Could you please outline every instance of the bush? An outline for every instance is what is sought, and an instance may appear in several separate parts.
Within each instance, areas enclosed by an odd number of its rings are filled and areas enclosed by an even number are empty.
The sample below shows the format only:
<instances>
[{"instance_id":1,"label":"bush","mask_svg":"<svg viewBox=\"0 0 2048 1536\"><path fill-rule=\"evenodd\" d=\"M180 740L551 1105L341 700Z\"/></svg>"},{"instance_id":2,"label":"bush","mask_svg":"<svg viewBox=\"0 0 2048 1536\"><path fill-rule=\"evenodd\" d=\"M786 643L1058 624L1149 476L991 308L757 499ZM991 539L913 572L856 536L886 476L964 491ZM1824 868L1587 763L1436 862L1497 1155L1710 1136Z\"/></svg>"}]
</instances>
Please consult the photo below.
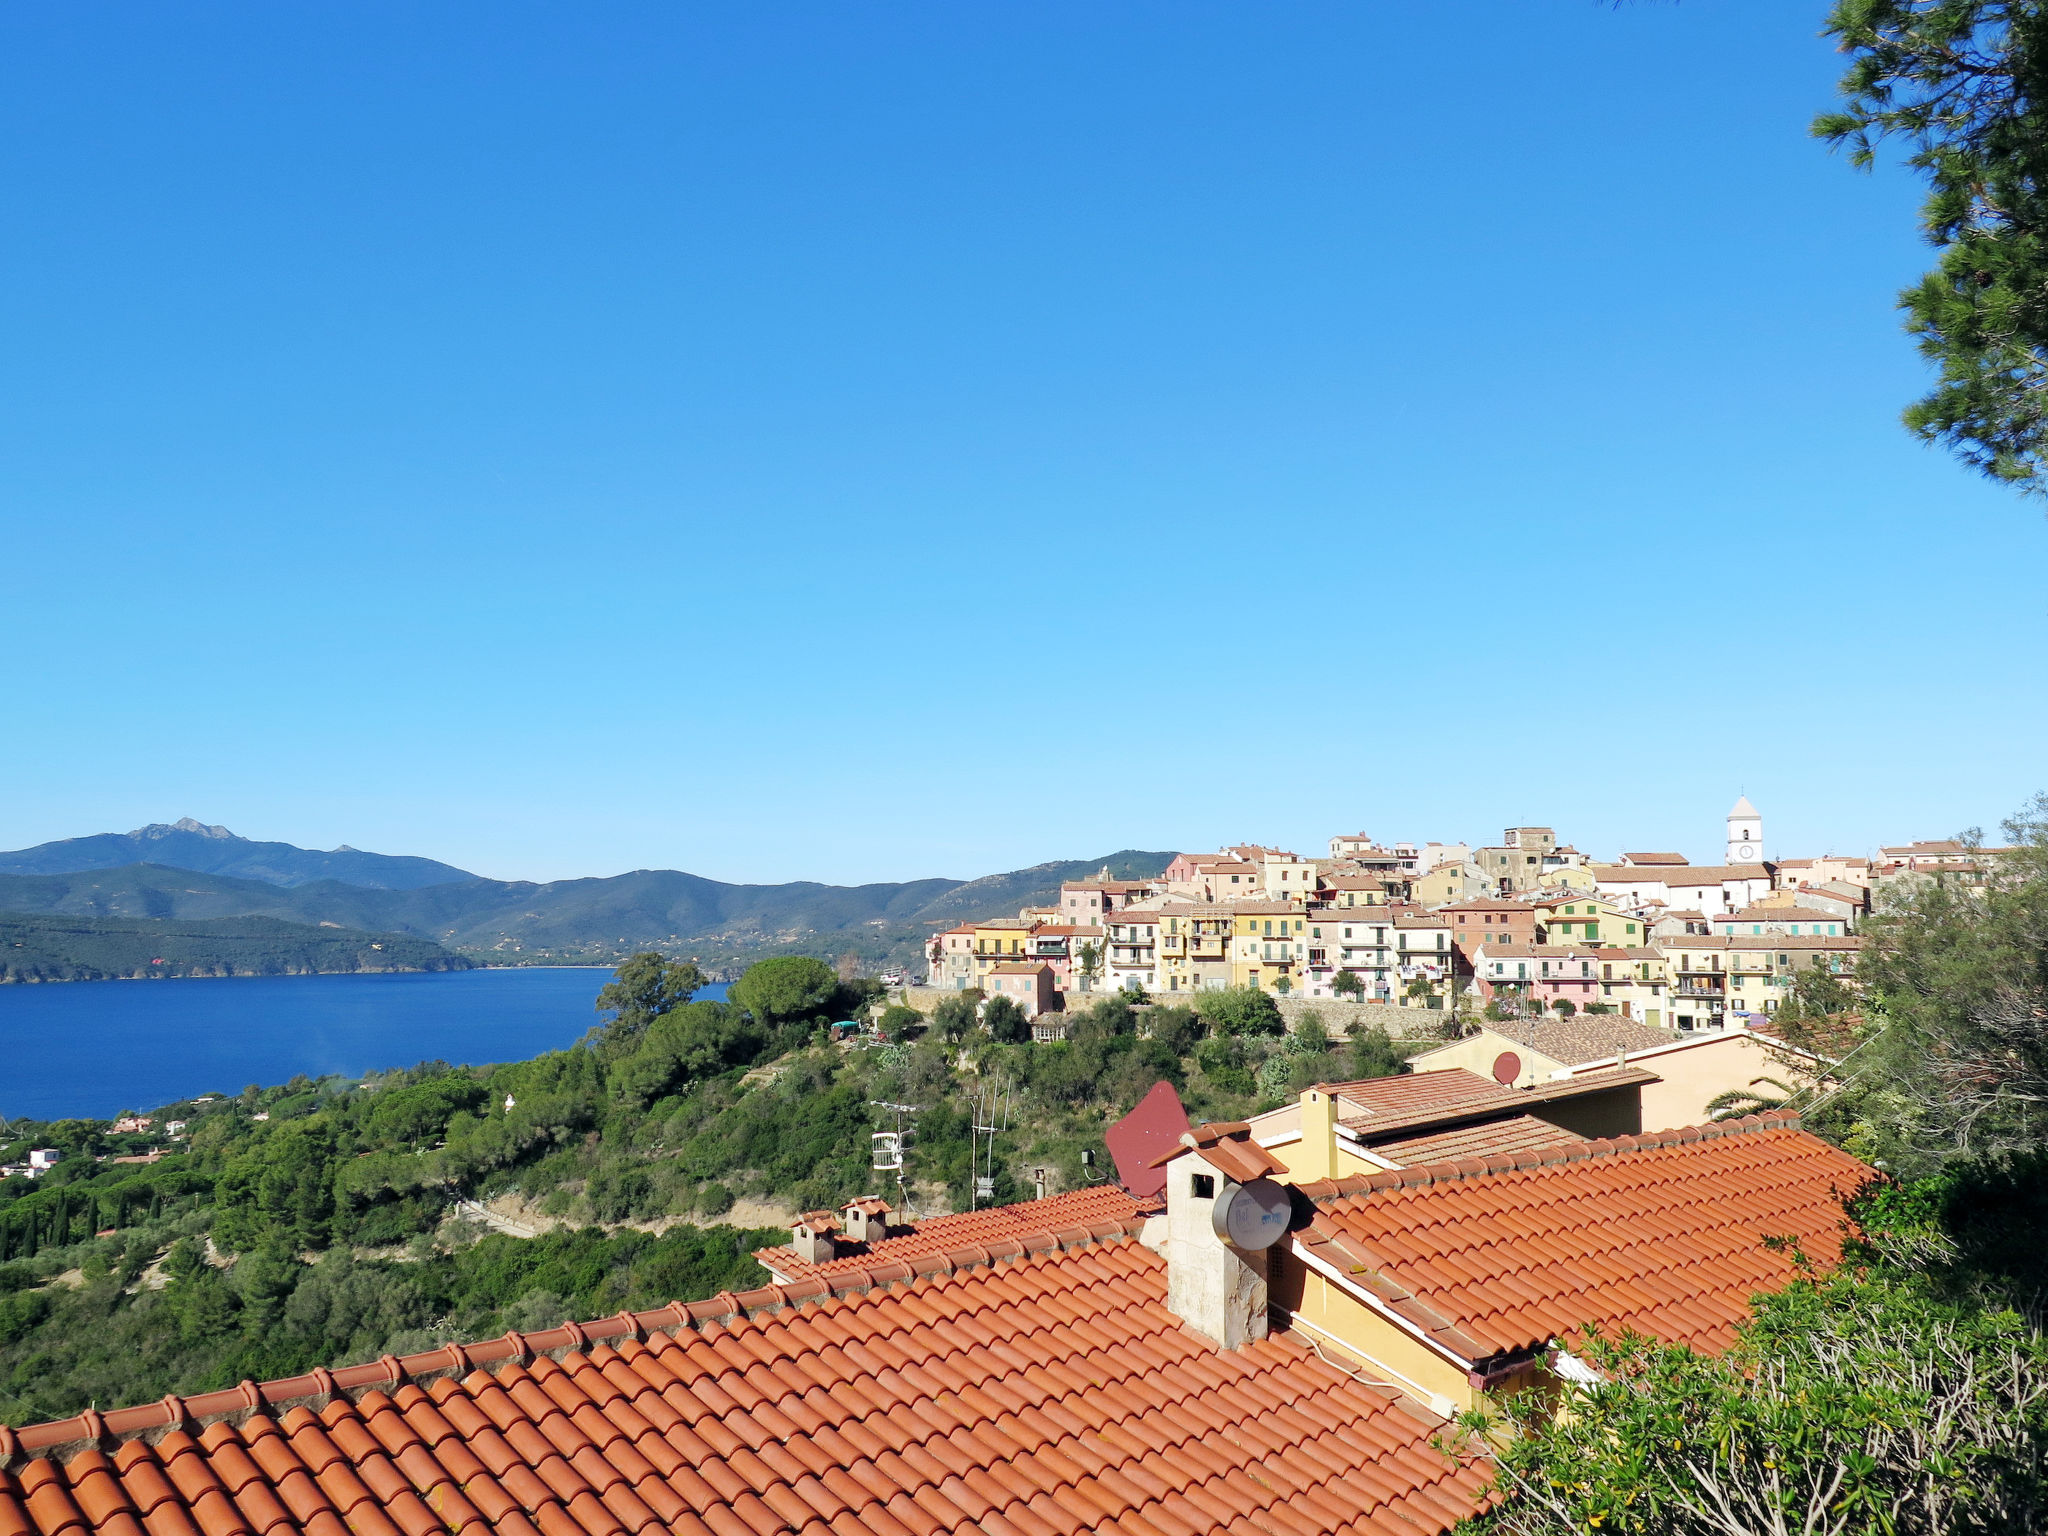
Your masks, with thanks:
<instances>
[{"instance_id":1,"label":"bush","mask_svg":"<svg viewBox=\"0 0 2048 1536\"><path fill-rule=\"evenodd\" d=\"M882 1014L877 1025L882 1036L892 1042L900 1043L910 1038L913 1031L921 1030L925 1024L924 1015L918 1010L903 1004L892 1004Z\"/></svg>"},{"instance_id":2,"label":"bush","mask_svg":"<svg viewBox=\"0 0 2048 1536\"><path fill-rule=\"evenodd\" d=\"M1244 986L1200 994L1196 1006L1197 1012L1218 1032L1234 1036L1278 1036L1285 1032L1284 1020L1273 998L1256 987Z\"/></svg>"},{"instance_id":3,"label":"bush","mask_svg":"<svg viewBox=\"0 0 2048 1536\"><path fill-rule=\"evenodd\" d=\"M723 1183L711 1183L699 1190L695 1200L695 1208L699 1214L709 1217L717 1217L725 1214L733 1208L735 1199L731 1189Z\"/></svg>"}]
</instances>

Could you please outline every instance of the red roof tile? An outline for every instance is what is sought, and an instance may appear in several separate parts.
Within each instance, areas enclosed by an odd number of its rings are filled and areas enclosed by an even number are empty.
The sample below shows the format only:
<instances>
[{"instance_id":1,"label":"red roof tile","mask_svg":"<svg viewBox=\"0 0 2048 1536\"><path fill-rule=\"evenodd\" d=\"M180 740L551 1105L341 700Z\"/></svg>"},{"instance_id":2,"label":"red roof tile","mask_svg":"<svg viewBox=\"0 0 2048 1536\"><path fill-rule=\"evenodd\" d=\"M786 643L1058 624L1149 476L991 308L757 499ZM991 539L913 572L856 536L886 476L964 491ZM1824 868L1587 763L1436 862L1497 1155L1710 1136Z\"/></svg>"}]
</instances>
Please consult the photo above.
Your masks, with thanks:
<instances>
[{"instance_id":1,"label":"red roof tile","mask_svg":"<svg viewBox=\"0 0 2048 1536\"><path fill-rule=\"evenodd\" d=\"M1427 1165L1300 1186L1319 1206L1314 1224L1296 1236L1296 1246L1364 1286L1467 1362L1521 1351L1598 1326L1610 1332L1628 1329L1714 1351L1729 1345L1754 1293L1780 1288L1796 1275L1796 1257L1766 1245L1768 1238L1793 1238L1806 1258L1826 1266L1840 1259L1844 1199L1872 1176L1864 1164L1797 1128L1796 1116L1777 1112L1740 1121ZM1668 1305L1659 1292L1685 1298Z\"/></svg>"},{"instance_id":2,"label":"red roof tile","mask_svg":"<svg viewBox=\"0 0 2048 1536\"><path fill-rule=\"evenodd\" d=\"M1535 1105L1659 1080L1654 1074L1635 1067L1616 1067L1538 1083L1523 1089L1508 1087L1463 1068L1448 1068L1323 1086L1339 1100L1338 1122L1370 1144L1389 1133L1454 1123L1458 1120L1518 1114Z\"/></svg>"},{"instance_id":3,"label":"red roof tile","mask_svg":"<svg viewBox=\"0 0 2048 1536\"><path fill-rule=\"evenodd\" d=\"M977 1248L1106 1223L1135 1234L1136 1224L1160 1206L1158 1201L1138 1201L1118 1185L1106 1184L1069 1191L1039 1200L937 1217L893 1228L888 1238L866 1243L840 1242L840 1256L819 1265L803 1260L788 1245L755 1251L754 1257L774 1273L794 1282L813 1276L868 1269L879 1265L905 1263L966 1248Z\"/></svg>"},{"instance_id":4,"label":"red roof tile","mask_svg":"<svg viewBox=\"0 0 2048 1536\"><path fill-rule=\"evenodd\" d=\"M1373 1154L1400 1166L1452 1161L1467 1157L1587 1144L1587 1138L1527 1115L1470 1125L1402 1140L1377 1143L1372 1148Z\"/></svg>"},{"instance_id":5,"label":"red roof tile","mask_svg":"<svg viewBox=\"0 0 2048 1536\"><path fill-rule=\"evenodd\" d=\"M786 1286L415 1356L0 1434L0 1536L664 1536L967 1536L1124 1531L1194 1536L1240 1531L1438 1533L1483 1505L1489 1469L1434 1450L1435 1424L1281 1333L1224 1355L1189 1334L1165 1306L1165 1262L1140 1244L1120 1238L932 1276L907 1284L806 1300Z\"/></svg>"}]
</instances>

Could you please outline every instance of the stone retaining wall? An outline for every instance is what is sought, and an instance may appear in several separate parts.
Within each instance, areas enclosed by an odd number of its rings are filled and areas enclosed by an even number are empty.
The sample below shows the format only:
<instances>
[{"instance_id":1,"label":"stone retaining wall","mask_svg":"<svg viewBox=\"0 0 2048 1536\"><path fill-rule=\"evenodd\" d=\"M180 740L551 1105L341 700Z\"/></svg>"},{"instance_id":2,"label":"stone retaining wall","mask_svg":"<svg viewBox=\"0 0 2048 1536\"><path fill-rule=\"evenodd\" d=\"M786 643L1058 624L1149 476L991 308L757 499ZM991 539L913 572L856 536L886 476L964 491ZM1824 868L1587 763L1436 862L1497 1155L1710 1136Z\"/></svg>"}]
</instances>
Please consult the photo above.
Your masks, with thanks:
<instances>
[{"instance_id":1,"label":"stone retaining wall","mask_svg":"<svg viewBox=\"0 0 2048 1536\"><path fill-rule=\"evenodd\" d=\"M1332 1038L1341 1039L1353 1023L1382 1027L1394 1038L1439 1038L1447 1015L1442 1011L1371 1001L1362 1002L1343 999L1285 997L1276 1000L1289 1032L1296 1030L1303 1014L1313 1009ZM929 1016L946 997L958 995L945 988L911 987L892 990L881 1006L899 1001ZM1068 1004L1078 1009L1114 993L1069 994ZM1165 1003L1195 1001L1192 994L1171 994L1153 999Z\"/></svg>"}]
</instances>

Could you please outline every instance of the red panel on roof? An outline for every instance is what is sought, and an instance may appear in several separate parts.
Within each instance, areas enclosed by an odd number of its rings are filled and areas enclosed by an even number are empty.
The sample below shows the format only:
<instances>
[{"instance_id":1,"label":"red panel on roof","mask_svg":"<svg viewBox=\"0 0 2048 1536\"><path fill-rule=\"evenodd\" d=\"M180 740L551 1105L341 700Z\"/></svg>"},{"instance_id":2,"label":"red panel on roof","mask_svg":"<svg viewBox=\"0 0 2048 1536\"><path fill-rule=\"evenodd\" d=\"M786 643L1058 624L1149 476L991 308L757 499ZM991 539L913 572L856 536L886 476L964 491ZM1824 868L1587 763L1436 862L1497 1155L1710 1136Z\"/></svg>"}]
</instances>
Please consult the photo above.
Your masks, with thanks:
<instances>
[{"instance_id":1,"label":"red panel on roof","mask_svg":"<svg viewBox=\"0 0 2048 1536\"><path fill-rule=\"evenodd\" d=\"M1143 1199L1163 1193L1166 1182L1165 1168L1151 1166L1152 1160L1173 1151L1191 1128L1185 1110L1172 1085L1163 1080L1155 1084L1137 1106L1105 1134L1105 1143L1114 1158L1121 1183L1133 1195Z\"/></svg>"}]
</instances>

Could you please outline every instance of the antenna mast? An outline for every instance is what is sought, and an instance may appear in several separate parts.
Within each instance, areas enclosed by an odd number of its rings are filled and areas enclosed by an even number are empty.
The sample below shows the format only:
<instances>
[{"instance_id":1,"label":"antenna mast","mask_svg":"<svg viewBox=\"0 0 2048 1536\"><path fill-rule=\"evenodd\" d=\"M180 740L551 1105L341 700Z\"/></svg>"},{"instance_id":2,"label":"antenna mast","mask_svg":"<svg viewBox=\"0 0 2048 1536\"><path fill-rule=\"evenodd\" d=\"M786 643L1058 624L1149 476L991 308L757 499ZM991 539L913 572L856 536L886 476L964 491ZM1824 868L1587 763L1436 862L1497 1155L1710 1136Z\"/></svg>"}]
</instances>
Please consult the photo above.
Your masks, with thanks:
<instances>
[{"instance_id":1,"label":"antenna mast","mask_svg":"<svg viewBox=\"0 0 2048 1536\"><path fill-rule=\"evenodd\" d=\"M894 1111L896 1129L892 1132L876 1132L871 1135L872 1156L870 1165L875 1171L894 1172L899 1196L896 1208L906 1221L912 1218L907 1162L904 1150L909 1134L904 1129L904 1115L919 1113L923 1107L889 1101L870 1100L868 1105Z\"/></svg>"},{"instance_id":2,"label":"antenna mast","mask_svg":"<svg viewBox=\"0 0 2048 1536\"><path fill-rule=\"evenodd\" d=\"M1009 1129L1013 1092L1011 1084L1005 1079L992 1079L977 1089L974 1097L970 1141L970 1172L974 1180L970 1209L978 1209L983 1200L994 1201L995 1138ZM981 1150L980 1138L983 1134L988 1137L985 1153Z\"/></svg>"}]
</instances>

